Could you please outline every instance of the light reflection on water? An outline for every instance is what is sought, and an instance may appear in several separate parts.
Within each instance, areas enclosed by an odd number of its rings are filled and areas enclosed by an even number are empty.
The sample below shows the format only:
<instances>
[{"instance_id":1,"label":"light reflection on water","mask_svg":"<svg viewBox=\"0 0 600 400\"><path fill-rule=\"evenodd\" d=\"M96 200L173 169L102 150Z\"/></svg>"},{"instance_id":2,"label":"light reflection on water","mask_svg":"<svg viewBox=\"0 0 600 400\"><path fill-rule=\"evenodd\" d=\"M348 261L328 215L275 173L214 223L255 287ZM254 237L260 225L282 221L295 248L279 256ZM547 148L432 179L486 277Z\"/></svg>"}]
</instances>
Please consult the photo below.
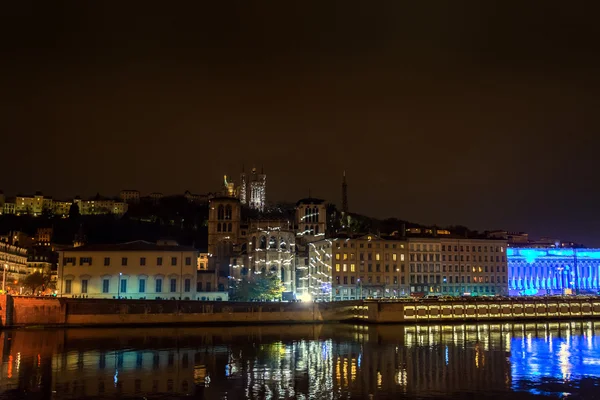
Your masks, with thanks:
<instances>
[{"instance_id":1,"label":"light reflection on water","mask_svg":"<svg viewBox=\"0 0 600 400\"><path fill-rule=\"evenodd\" d=\"M381 399L439 397L452 398L497 397L509 394L516 399L543 396L579 398L594 398L600 391L600 322L403 326L309 325L209 328L183 328L32 330L6 331L0 334L0 352L2 359L0 374L0 398L42 398L65 399L96 398L154 398L165 399L189 397L211 399L341 399L368 398Z\"/></svg>"}]
</instances>

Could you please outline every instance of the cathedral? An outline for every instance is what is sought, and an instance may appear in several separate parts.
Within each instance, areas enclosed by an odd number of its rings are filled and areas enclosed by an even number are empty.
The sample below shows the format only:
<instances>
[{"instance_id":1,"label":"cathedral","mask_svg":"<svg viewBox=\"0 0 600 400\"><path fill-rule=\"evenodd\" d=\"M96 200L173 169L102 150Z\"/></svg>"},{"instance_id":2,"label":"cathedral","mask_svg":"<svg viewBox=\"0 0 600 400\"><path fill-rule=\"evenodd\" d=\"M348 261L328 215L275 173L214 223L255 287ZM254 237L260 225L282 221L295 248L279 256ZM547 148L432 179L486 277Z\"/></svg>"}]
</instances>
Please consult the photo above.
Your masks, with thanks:
<instances>
[{"instance_id":1,"label":"cathedral","mask_svg":"<svg viewBox=\"0 0 600 400\"><path fill-rule=\"evenodd\" d=\"M284 215L254 218L246 217L244 210L255 209L261 211L265 209L265 186L266 180L264 174L257 174L254 169L247 182L242 178L238 189L225 177L225 189L222 196L210 199L209 209L208 234L209 269L217 271L219 291L228 290L232 279L242 279L262 274L273 273L279 276L285 287L284 299L291 300L306 290L303 286L306 281L306 274L308 262L309 244L324 237L326 229L326 206L324 200L312 198L302 199L296 203L294 217Z\"/></svg>"}]
</instances>

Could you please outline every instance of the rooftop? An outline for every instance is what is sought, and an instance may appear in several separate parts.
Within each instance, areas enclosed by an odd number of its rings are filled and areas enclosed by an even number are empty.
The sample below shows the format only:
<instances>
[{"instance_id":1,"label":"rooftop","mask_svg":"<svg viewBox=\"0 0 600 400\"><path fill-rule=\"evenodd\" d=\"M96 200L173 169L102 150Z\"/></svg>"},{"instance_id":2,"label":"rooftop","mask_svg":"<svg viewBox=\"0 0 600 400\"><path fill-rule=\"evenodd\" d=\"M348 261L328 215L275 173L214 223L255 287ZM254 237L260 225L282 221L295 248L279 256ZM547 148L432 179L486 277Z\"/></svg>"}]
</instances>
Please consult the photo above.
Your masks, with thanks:
<instances>
[{"instance_id":1,"label":"rooftop","mask_svg":"<svg viewBox=\"0 0 600 400\"><path fill-rule=\"evenodd\" d=\"M197 251L195 248L187 246L171 245L160 245L145 241L140 240L117 244L92 244L66 249L63 251L76 252L89 252L100 251L104 252L119 251L157 251L166 252L173 251L171 252Z\"/></svg>"},{"instance_id":2,"label":"rooftop","mask_svg":"<svg viewBox=\"0 0 600 400\"><path fill-rule=\"evenodd\" d=\"M296 202L296 206L300 205L301 204L322 204L326 201L325 200L317 198L309 197L308 198L304 198L299 200Z\"/></svg>"}]
</instances>

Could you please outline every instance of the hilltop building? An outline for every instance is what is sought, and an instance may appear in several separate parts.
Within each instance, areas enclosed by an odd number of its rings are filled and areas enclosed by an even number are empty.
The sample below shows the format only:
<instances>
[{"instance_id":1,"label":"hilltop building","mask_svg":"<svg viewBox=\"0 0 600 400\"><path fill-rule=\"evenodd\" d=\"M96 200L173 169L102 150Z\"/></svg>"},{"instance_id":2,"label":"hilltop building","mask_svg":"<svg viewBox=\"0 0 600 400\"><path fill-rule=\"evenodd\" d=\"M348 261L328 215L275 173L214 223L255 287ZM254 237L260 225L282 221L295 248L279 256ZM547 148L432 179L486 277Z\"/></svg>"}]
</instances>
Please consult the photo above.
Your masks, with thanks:
<instances>
[{"instance_id":1,"label":"hilltop building","mask_svg":"<svg viewBox=\"0 0 600 400\"><path fill-rule=\"evenodd\" d=\"M258 173L256 168L252 168L250 175L246 175L245 170L240 174L239 197L241 204L246 205L253 209L256 209L260 211L264 211L266 204L266 176L262 168L260 173Z\"/></svg>"}]
</instances>

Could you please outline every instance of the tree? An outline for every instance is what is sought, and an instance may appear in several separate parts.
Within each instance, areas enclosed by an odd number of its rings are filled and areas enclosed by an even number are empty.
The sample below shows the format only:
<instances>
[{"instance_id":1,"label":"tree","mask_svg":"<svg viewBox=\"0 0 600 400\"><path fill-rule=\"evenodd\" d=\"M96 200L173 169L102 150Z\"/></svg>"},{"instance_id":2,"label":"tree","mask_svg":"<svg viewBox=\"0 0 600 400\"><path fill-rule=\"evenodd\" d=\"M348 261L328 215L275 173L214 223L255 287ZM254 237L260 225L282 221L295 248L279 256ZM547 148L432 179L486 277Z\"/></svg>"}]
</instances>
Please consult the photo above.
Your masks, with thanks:
<instances>
[{"instance_id":1,"label":"tree","mask_svg":"<svg viewBox=\"0 0 600 400\"><path fill-rule=\"evenodd\" d=\"M239 281L235 281L231 286L232 293L231 296L231 300L236 301L269 301L281 299L282 294L285 288L282 282L276 274L272 273L268 273L267 275L261 275L248 279L243 278Z\"/></svg>"},{"instance_id":2,"label":"tree","mask_svg":"<svg viewBox=\"0 0 600 400\"><path fill-rule=\"evenodd\" d=\"M254 296L257 300L264 301L277 300L281 299L282 294L285 288L282 282L276 274L272 273L267 273L266 275L262 275L255 279Z\"/></svg>"},{"instance_id":3,"label":"tree","mask_svg":"<svg viewBox=\"0 0 600 400\"><path fill-rule=\"evenodd\" d=\"M44 291L47 289L54 289L55 283L52 281L50 272L44 273L39 272L35 272L25 277L23 281L23 286L31 290L32 294L36 294L39 290Z\"/></svg>"},{"instance_id":4,"label":"tree","mask_svg":"<svg viewBox=\"0 0 600 400\"><path fill-rule=\"evenodd\" d=\"M80 216L80 212L79 207L76 203L72 203L69 210L69 219L78 219Z\"/></svg>"},{"instance_id":5,"label":"tree","mask_svg":"<svg viewBox=\"0 0 600 400\"><path fill-rule=\"evenodd\" d=\"M31 290L34 295L37 291L37 289L43 286L45 282L43 274L39 272L35 272L25 277L23 284L25 287Z\"/></svg>"}]
</instances>

